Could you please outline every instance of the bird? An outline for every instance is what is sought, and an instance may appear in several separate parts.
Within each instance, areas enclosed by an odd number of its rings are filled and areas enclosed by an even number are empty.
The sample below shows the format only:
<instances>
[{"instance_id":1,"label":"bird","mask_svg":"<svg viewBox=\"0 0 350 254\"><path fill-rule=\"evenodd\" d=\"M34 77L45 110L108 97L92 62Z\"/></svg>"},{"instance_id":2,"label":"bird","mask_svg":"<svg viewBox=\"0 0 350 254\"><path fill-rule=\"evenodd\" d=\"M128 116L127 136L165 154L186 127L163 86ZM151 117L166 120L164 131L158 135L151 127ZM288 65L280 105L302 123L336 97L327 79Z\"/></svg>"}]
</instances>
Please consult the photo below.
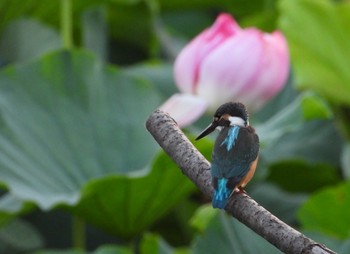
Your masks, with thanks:
<instances>
[{"instance_id":1,"label":"bird","mask_svg":"<svg viewBox=\"0 0 350 254\"><path fill-rule=\"evenodd\" d=\"M227 102L219 107L215 112L212 123L200 133L200 135L194 140L198 140L206 136L216 130L220 131L215 141L212 153L211 169L212 183L214 189L214 193L211 205L215 208L224 209L229 199L234 191L245 192L244 188L252 178L255 172L259 155L259 138L253 127L249 125L248 113L245 105L239 102Z\"/></svg>"}]
</instances>

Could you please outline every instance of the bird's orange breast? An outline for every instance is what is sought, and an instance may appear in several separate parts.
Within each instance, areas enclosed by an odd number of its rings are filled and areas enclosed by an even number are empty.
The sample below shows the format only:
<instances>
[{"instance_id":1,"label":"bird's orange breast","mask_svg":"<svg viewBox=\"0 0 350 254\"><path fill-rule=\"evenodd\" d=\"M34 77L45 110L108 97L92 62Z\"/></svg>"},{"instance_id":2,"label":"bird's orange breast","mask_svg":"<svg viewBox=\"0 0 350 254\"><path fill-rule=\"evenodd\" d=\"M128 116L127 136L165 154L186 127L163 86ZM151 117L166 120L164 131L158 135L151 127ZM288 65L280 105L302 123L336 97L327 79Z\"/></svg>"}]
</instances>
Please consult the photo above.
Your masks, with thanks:
<instances>
[{"instance_id":1,"label":"bird's orange breast","mask_svg":"<svg viewBox=\"0 0 350 254\"><path fill-rule=\"evenodd\" d=\"M254 175L257 164L258 159L258 155L257 157L251 164L250 168L248 172L242 179L236 187L241 188L239 187L244 188L252 178Z\"/></svg>"}]
</instances>

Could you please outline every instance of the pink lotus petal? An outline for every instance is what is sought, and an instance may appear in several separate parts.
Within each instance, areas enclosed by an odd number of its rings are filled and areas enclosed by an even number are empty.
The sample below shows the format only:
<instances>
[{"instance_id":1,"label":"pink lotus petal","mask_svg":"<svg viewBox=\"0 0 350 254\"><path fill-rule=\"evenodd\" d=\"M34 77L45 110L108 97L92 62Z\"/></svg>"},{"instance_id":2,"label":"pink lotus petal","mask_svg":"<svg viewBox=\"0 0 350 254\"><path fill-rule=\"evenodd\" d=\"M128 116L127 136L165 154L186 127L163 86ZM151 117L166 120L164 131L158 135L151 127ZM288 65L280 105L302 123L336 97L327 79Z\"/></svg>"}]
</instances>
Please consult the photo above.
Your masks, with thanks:
<instances>
[{"instance_id":1,"label":"pink lotus petal","mask_svg":"<svg viewBox=\"0 0 350 254\"><path fill-rule=\"evenodd\" d=\"M217 48L211 52L203 62L200 71L200 75L199 84L196 91L199 96L208 100L210 109L214 110L223 103L232 100L238 100L243 102L239 96L240 95L249 92L249 87L256 78L256 72L260 69L263 58L263 44L261 41L261 37L262 33L256 29L248 29L246 30L242 30L235 35L235 36L228 39Z\"/></svg>"},{"instance_id":2,"label":"pink lotus petal","mask_svg":"<svg viewBox=\"0 0 350 254\"><path fill-rule=\"evenodd\" d=\"M189 94L175 94L169 98L160 108L162 110L169 113L171 117L173 117L180 127L184 127L189 125L196 121L200 116L204 114L207 108L207 103L205 100L193 95Z\"/></svg>"},{"instance_id":3,"label":"pink lotus petal","mask_svg":"<svg viewBox=\"0 0 350 254\"><path fill-rule=\"evenodd\" d=\"M174 64L174 75L176 83L181 91L185 93L195 93L196 87L199 77L199 72L202 61L206 58L209 53L221 44L228 38L234 35L234 34L241 29L234 19L229 14L220 14L213 25L209 28L205 30L192 40L179 54Z\"/></svg>"},{"instance_id":4,"label":"pink lotus petal","mask_svg":"<svg viewBox=\"0 0 350 254\"><path fill-rule=\"evenodd\" d=\"M263 38L264 48L264 53L263 62L258 74L259 78L254 83L254 85L251 90L247 95L245 99L247 104L251 104L251 109L260 108L265 102L269 100L280 91L283 87L288 77L289 71L289 57L288 46L286 41L284 37L280 32L277 31L271 34L264 34Z\"/></svg>"},{"instance_id":5,"label":"pink lotus petal","mask_svg":"<svg viewBox=\"0 0 350 254\"><path fill-rule=\"evenodd\" d=\"M274 85L271 85L270 89L266 90L266 91L263 95L269 99L281 90L286 82L289 75L289 54L288 45L286 40L282 33L278 31L276 31L269 36L266 36L266 44L268 44L268 49L270 60L274 65L270 68L275 70Z\"/></svg>"}]
</instances>

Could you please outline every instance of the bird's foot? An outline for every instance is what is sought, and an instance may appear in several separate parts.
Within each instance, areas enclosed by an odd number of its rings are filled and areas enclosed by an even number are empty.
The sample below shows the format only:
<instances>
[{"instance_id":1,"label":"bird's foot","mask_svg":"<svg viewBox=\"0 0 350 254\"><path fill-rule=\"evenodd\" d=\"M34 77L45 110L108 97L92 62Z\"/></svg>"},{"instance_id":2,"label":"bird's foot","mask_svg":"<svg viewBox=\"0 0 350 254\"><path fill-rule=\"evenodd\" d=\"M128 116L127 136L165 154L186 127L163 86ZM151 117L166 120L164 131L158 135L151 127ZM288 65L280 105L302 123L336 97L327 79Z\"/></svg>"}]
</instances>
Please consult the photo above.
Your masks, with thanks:
<instances>
[{"instance_id":1,"label":"bird's foot","mask_svg":"<svg viewBox=\"0 0 350 254\"><path fill-rule=\"evenodd\" d=\"M235 192L236 190L237 194L243 194L241 193L246 194L248 193L240 186L238 187L236 187Z\"/></svg>"}]
</instances>

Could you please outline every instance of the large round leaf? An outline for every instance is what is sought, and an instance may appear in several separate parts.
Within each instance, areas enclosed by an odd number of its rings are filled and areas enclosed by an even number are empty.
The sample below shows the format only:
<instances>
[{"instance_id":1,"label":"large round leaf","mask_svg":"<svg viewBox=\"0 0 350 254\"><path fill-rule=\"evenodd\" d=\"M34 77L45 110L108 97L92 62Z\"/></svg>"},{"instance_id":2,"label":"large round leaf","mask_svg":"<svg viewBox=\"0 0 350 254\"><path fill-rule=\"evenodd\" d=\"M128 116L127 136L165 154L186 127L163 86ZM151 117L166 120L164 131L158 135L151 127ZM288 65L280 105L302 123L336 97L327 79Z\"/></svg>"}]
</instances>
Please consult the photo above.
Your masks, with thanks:
<instances>
[{"instance_id":1,"label":"large round leaf","mask_svg":"<svg viewBox=\"0 0 350 254\"><path fill-rule=\"evenodd\" d=\"M350 5L348 2L338 3L328 0L294 0L296 1L283 0L281 3L281 20L280 24L287 37L290 48L296 75L296 83L302 88L310 88L316 91L328 99L335 103L343 103L349 105L350 99L350 72L347 70L350 63L350 50L348 43L350 36L349 30L350 22Z\"/></svg>"},{"instance_id":2,"label":"large round leaf","mask_svg":"<svg viewBox=\"0 0 350 254\"><path fill-rule=\"evenodd\" d=\"M322 233L342 239L349 239L350 235L349 227L350 229L350 184L348 181L337 186L325 189L312 195L306 203L300 208L298 216L302 225L306 230L322 232Z\"/></svg>"},{"instance_id":3,"label":"large round leaf","mask_svg":"<svg viewBox=\"0 0 350 254\"><path fill-rule=\"evenodd\" d=\"M91 179L112 174L126 174L145 168L159 148L145 130L144 123L147 116L160 102L159 97L152 87L141 80L137 80L112 68L108 68L87 53L78 51L76 52L59 52L34 63L6 69L0 73L0 108L1 116L0 143L0 178L8 187L10 192L21 199L35 201L42 209L48 209L59 203L74 204L79 200L81 187Z\"/></svg>"},{"instance_id":4,"label":"large round leaf","mask_svg":"<svg viewBox=\"0 0 350 254\"><path fill-rule=\"evenodd\" d=\"M145 175L126 176L114 175L92 181L84 187L81 202L72 210L78 215L111 233L127 239L131 239L139 234L158 218L163 215L181 199L194 189L194 186L186 176L184 176L177 166L163 151L156 159L149 174Z\"/></svg>"},{"instance_id":5,"label":"large round leaf","mask_svg":"<svg viewBox=\"0 0 350 254\"><path fill-rule=\"evenodd\" d=\"M22 62L27 61L38 58L38 57L51 50L55 50L61 47L61 40L58 33L54 30L36 21L28 19L21 19L13 22L8 25L5 30L2 34L0 42L0 56L1 60L8 62Z\"/></svg>"},{"instance_id":6,"label":"large round leaf","mask_svg":"<svg viewBox=\"0 0 350 254\"><path fill-rule=\"evenodd\" d=\"M236 220L228 216L221 211L215 211L217 212L213 217L213 213L209 216L210 220L207 227L202 235L196 238L193 245L193 249L192 253L199 253L203 254L208 253L275 253L280 253L280 251L270 244L264 239L248 228ZM207 207L209 213L211 213L211 207Z\"/></svg>"}]
</instances>

